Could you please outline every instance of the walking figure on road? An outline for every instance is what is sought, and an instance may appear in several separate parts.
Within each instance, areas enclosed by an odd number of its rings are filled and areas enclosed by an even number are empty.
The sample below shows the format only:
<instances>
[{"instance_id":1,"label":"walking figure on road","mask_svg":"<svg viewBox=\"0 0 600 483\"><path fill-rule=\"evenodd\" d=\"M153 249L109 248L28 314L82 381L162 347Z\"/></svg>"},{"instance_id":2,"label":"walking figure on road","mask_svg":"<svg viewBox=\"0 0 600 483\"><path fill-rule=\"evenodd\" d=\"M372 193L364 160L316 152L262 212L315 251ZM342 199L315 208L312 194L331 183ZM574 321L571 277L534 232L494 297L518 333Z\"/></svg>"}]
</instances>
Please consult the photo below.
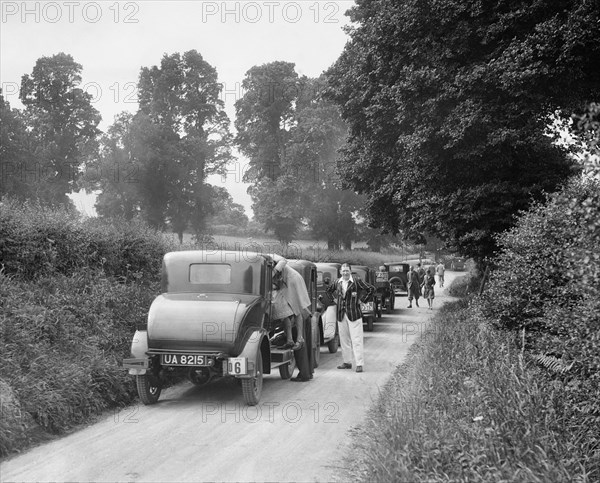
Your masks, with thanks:
<instances>
[{"instance_id":1,"label":"walking figure on road","mask_svg":"<svg viewBox=\"0 0 600 483\"><path fill-rule=\"evenodd\" d=\"M423 282L423 297L427 300L430 311L433 305L433 300L435 296L434 292L435 282L435 278L433 274L431 269L427 269Z\"/></svg>"},{"instance_id":2,"label":"walking figure on road","mask_svg":"<svg viewBox=\"0 0 600 483\"><path fill-rule=\"evenodd\" d=\"M412 301L414 297L416 306L419 307L418 301L421 294L421 288L419 278L414 268L411 264L407 273L407 285L408 297L409 303L408 308L412 308Z\"/></svg>"},{"instance_id":3,"label":"walking figure on road","mask_svg":"<svg viewBox=\"0 0 600 483\"><path fill-rule=\"evenodd\" d=\"M440 261L436 268L436 272L438 276L439 287L443 287L444 285L444 277L445 269L444 264Z\"/></svg>"},{"instance_id":4,"label":"walking figure on road","mask_svg":"<svg viewBox=\"0 0 600 483\"><path fill-rule=\"evenodd\" d=\"M331 295L336 295L337 303L337 317L343 362L337 369L351 369L353 358L356 365L356 372L363 372L364 361L363 344L363 323L360 302L366 302L374 293L375 287L365 282L357 276L353 277L350 264L344 263L341 268L342 277L329 285L326 291Z\"/></svg>"}]
</instances>

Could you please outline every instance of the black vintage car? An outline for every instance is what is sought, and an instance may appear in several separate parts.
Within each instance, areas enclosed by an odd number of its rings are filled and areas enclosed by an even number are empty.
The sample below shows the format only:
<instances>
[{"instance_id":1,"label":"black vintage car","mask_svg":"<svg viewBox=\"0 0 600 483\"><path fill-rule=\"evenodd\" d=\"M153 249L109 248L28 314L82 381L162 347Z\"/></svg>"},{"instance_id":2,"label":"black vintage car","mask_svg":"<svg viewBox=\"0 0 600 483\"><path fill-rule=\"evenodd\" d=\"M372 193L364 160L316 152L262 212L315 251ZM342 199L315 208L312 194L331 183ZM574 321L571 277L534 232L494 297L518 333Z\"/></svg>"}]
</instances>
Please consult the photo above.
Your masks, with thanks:
<instances>
[{"instance_id":1,"label":"black vintage car","mask_svg":"<svg viewBox=\"0 0 600 483\"><path fill-rule=\"evenodd\" d=\"M382 310L384 310L388 313L391 313L395 307L395 293L389 278L389 273L385 266L381 266L379 270L375 274L375 284L376 290L375 294L377 311L376 315L379 319L382 315Z\"/></svg>"},{"instance_id":2,"label":"black vintage car","mask_svg":"<svg viewBox=\"0 0 600 483\"><path fill-rule=\"evenodd\" d=\"M403 262L388 262L384 264L388 273L388 279L394 292L395 297L408 295L408 287L407 289L408 278L407 274L410 266L409 263Z\"/></svg>"},{"instance_id":3,"label":"black vintage car","mask_svg":"<svg viewBox=\"0 0 600 483\"><path fill-rule=\"evenodd\" d=\"M290 378L297 358L312 372L314 365L313 333L318 333L313 312L305 324L305 345L301 350L279 349L270 342L277 328L271 319L272 270L278 258L261 253L209 250L169 252L163 258L161 293L153 302L149 310L147 326L139 328L134 335L131 346L131 358L124 359L122 366L135 376L139 397L145 405L158 402L165 379L174 374L184 372L194 384L203 385L218 377L232 377L240 379L245 403L255 406L261 399L263 376L278 368L282 378Z\"/></svg>"},{"instance_id":4,"label":"black vintage car","mask_svg":"<svg viewBox=\"0 0 600 483\"><path fill-rule=\"evenodd\" d=\"M289 260L289 266L301 274L305 282L311 305L311 316L310 320L305 321L305 326L309 327L311 331L310 337L306 339L311 344L307 343L310 349L308 360L312 368L318 367L320 360L320 315L318 295L318 270L315 263L305 260Z\"/></svg>"}]
</instances>

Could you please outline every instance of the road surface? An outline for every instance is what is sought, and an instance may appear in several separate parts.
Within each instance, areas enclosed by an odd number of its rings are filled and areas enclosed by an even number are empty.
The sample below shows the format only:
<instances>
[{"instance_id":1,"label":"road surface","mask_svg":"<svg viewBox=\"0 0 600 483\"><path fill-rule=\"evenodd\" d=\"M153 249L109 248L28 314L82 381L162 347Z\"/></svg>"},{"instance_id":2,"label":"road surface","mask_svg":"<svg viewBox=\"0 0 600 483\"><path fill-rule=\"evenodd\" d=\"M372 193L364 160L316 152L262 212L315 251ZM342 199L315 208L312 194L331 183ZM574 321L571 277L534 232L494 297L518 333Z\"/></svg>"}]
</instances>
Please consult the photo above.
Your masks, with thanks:
<instances>
[{"instance_id":1,"label":"road surface","mask_svg":"<svg viewBox=\"0 0 600 483\"><path fill-rule=\"evenodd\" d=\"M322 346L320 364L311 382L301 383L282 380L277 372L265 377L261 404L250 408L244 404L241 388L234 381L222 380L201 388L185 383L163 391L158 404L151 406L135 405L105 416L92 425L0 463L0 481L147 482L256 481L332 481L341 474L342 459L349 447L352 428L359 425L392 372L404 359L410 346L425 328L430 319L448 297L436 287L435 310L428 310L426 301L421 299L421 308L408 309L405 297L396 301L396 310L377 321L373 332L365 332L365 364L363 373L335 369L341 362L341 349L334 355ZM446 271L446 286L457 274Z\"/></svg>"}]
</instances>

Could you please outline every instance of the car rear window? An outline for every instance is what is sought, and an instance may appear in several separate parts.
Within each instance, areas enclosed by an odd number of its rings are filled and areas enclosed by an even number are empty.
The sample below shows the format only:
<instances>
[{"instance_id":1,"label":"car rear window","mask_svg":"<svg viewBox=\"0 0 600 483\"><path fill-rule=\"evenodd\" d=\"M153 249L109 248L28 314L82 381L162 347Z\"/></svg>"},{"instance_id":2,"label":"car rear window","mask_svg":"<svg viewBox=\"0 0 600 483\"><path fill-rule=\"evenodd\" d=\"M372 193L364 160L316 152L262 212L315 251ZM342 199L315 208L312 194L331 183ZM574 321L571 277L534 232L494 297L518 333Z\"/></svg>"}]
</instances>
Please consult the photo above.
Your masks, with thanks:
<instances>
[{"instance_id":1,"label":"car rear window","mask_svg":"<svg viewBox=\"0 0 600 483\"><path fill-rule=\"evenodd\" d=\"M366 281L367 277L366 271L361 269L356 269L358 270L352 271L353 276L354 275L356 275L361 278L361 279Z\"/></svg>"},{"instance_id":2,"label":"car rear window","mask_svg":"<svg viewBox=\"0 0 600 483\"><path fill-rule=\"evenodd\" d=\"M190 264L189 281L193 284L231 284L231 264Z\"/></svg>"}]
</instances>

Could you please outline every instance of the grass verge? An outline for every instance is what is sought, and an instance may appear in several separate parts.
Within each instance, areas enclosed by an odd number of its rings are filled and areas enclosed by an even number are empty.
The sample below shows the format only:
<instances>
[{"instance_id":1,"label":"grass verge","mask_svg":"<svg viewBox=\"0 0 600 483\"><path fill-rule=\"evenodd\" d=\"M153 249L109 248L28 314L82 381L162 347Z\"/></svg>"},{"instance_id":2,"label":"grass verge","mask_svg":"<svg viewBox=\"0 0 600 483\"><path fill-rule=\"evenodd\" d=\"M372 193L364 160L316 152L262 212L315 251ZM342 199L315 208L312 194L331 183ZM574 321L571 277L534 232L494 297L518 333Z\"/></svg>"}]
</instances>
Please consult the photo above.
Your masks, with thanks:
<instances>
[{"instance_id":1,"label":"grass verge","mask_svg":"<svg viewBox=\"0 0 600 483\"><path fill-rule=\"evenodd\" d=\"M581 444L573 438L564 408L564 388L559 385L545 382L538 368L528 363L519 348L519 342L512 333L495 331L472 316L467 302L463 300L443 307L421 339L413 345L406 362L397 369L356 435L352 457L347 463L349 469L344 479L350 481L467 481L471 482L510 481L544 482L549 481L598 481L600 453L583 453Z\"/></svg>"}]
</instances>

